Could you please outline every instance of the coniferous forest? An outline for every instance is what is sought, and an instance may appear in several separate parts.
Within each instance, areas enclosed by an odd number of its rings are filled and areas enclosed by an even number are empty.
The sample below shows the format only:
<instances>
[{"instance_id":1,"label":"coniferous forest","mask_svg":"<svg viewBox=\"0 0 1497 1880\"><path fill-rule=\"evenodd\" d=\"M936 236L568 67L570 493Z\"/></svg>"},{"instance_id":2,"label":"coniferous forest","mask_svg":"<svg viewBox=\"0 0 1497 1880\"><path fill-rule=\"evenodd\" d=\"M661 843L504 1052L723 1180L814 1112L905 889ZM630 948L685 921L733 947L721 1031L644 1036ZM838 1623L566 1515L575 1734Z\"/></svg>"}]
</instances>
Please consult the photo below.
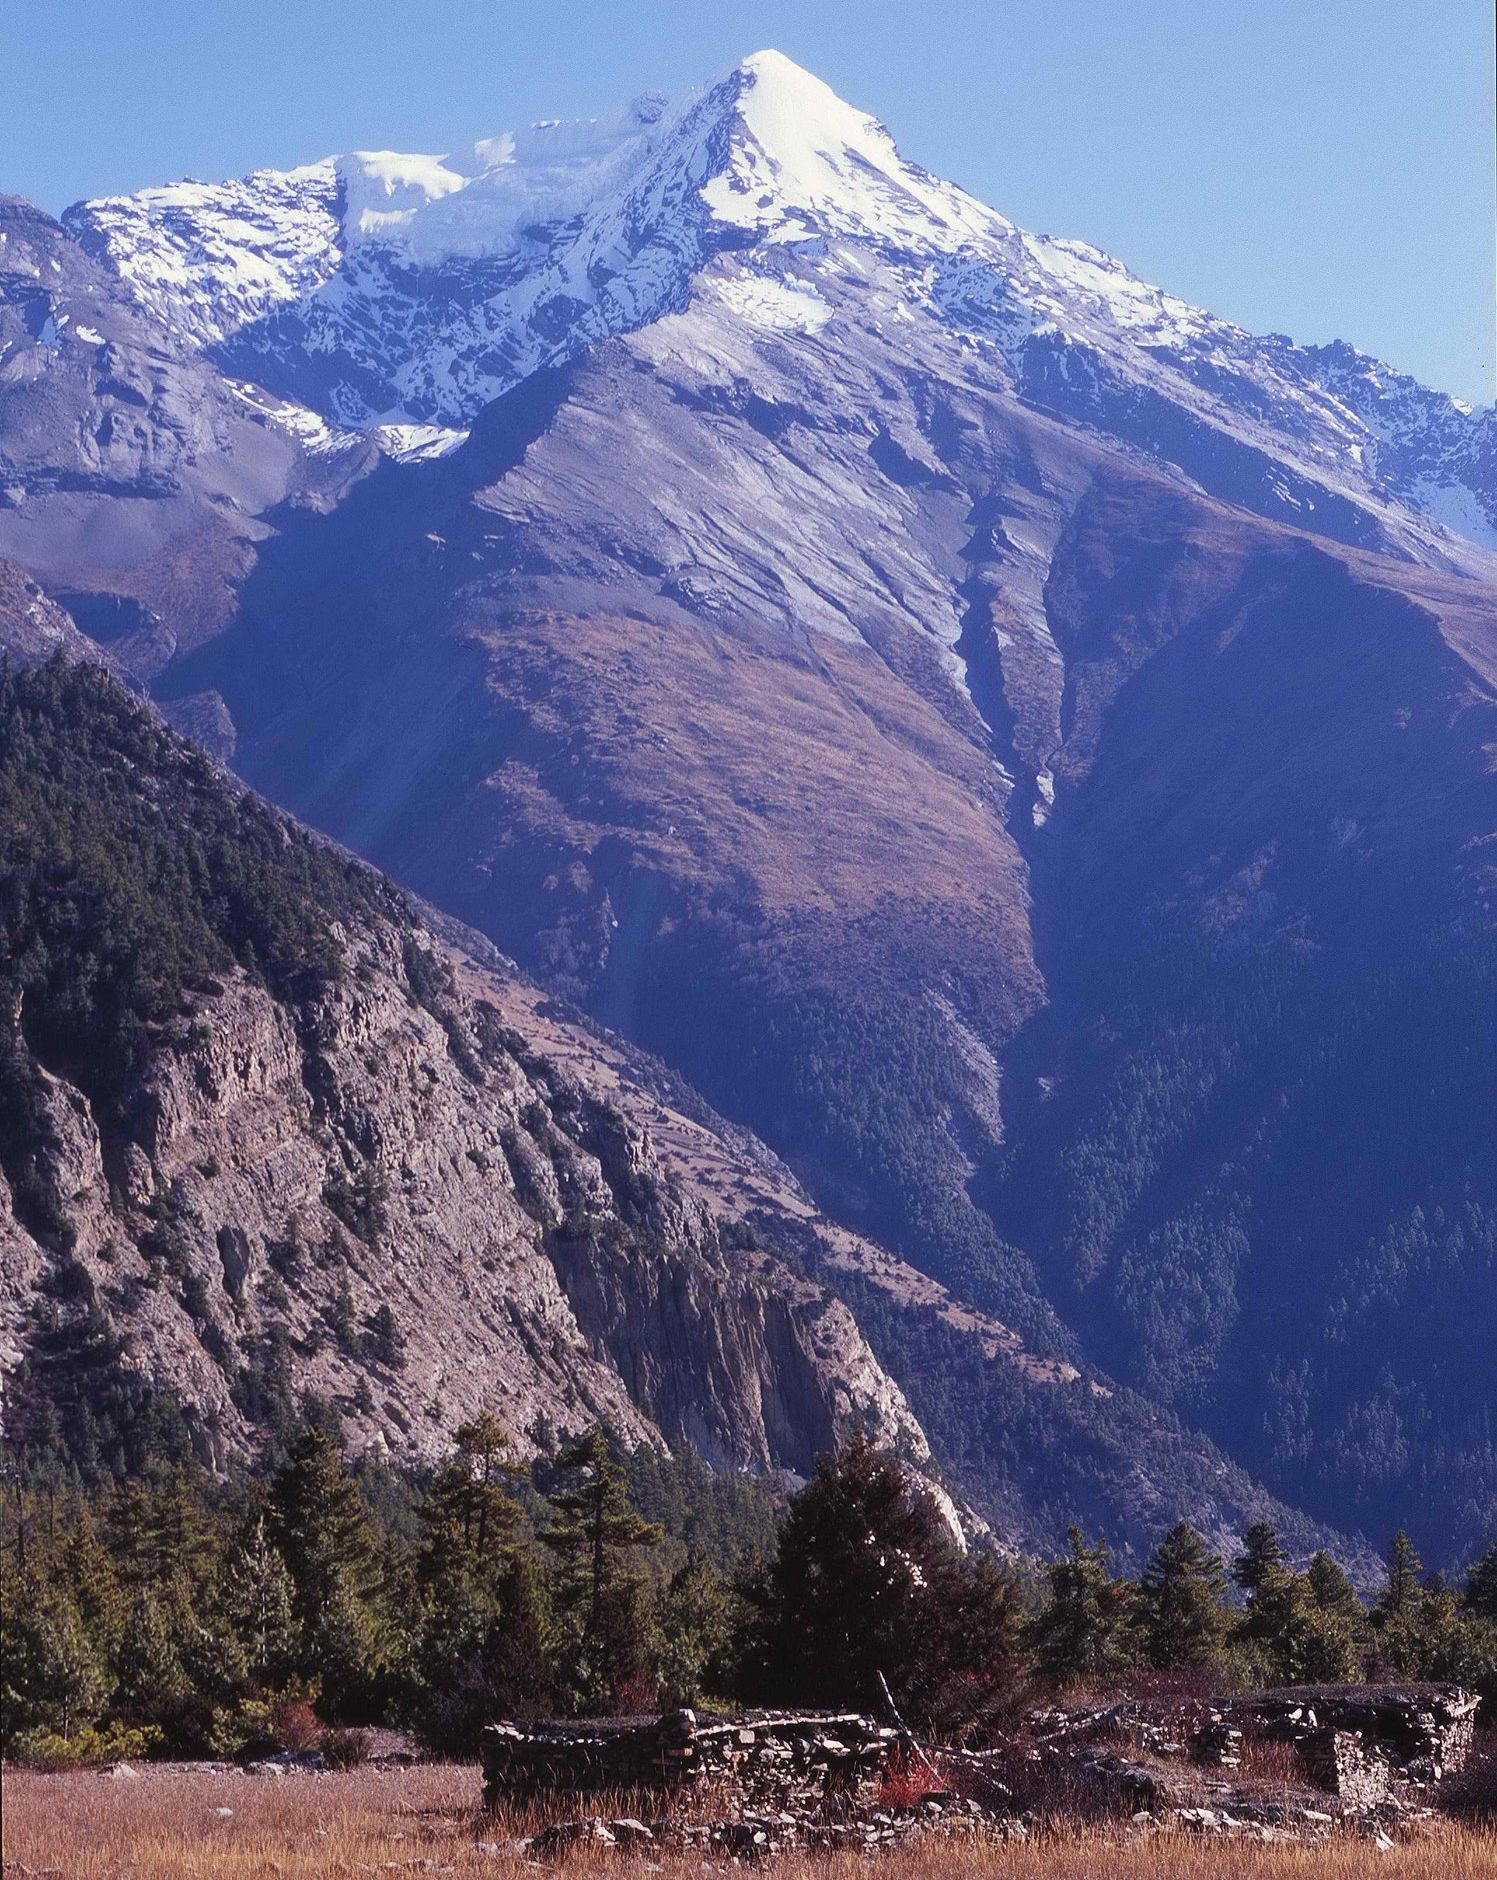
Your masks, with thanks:
<instances>
[{"instance_id":1,"label":"coniferous forest","mask_svg":"<svg viewBox=\"0 0 1497 1880\"><path fill-rule=\"evenodd\" d=\"M939 1509L895 1459L858 1439L824 1460L803 1487L738 1479L644 1449L624 1454L599 1429L525 1466L513 1461L504 1429L488 1414L458 1428L444 1464L421 1472L347 1459L329 1409L310 1404L305 1423L258 1468L219 1480L186 1459L89 1481L49 1448L45 1429L10 1454L3 1520L3 1750L10 1759L62 1767L123 1756L242 1757L279 1747L316 1748L333 1764L361 1759L368 1725L405 1728L428 1753L466 1758L495 1718L644 1712L679 1704L879 1707L884 1684L908 1721L949 1741L978 1740L1038 1696L1128 1688L1183 1691L1424 1679L1460 1682L1497 1701L1497 1541L1452 1584L1424 1570L1406 1534L1389 1542L1384 1583L1366 1599L1327 1553L1292 1563L1269 1522L1254 1523L1224 1560L1184 1521L1170 1528L1137 1578L1119 1577L1105 1547L1073 1529L1065 1553L1050 1562L1007 1562L959 1547Z\"/></svg>"}]
</instances>

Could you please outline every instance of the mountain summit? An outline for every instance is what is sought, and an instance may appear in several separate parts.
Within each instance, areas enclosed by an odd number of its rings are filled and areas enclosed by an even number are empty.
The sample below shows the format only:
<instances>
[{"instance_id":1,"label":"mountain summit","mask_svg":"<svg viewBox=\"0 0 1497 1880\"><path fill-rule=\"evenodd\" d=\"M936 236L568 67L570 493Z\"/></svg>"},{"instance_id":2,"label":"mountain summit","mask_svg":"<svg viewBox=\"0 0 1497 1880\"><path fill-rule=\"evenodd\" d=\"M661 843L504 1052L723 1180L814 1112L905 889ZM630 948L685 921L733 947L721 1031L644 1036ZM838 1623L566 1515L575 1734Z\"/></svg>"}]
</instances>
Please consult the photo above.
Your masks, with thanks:
<instances>
[{"instance_id":1,"label":"mountain summit","mask_svg":"<svg viewBox=\"0 0 1497 1880\"><path fill-rule=\"evenodd\" d=\"M607 119L544 122L441 157L369 150L217 185L188 182L77 205L64 224L117 274L139 305L238 374L337 425L376 431L394 449L444 447L426 427L460 432L480 409L539 368L561 364L598 339L639 329L710 291L711 270L732 281L741 318L758 326L814 329L833 316L815 286L824 276L886 302L889 317L934 322L993 354L1017 391L1113 429L1232 495L1372 544L1389 536L1420 559L1448 557L1444 529L1497 549L1493 421L1347 347L1302 348L1278 336L1260 340L1140 280L1089 244L1033 235L902 157L888 131L781 53L760 51L705 89L672 99L650 94ZM1347 517L1345 507L1384 509L1391 497L1424 520ZM802 280L784 284L785 251L798 251ZM1243 458L1266 452L1280 460L1278 476Z\"/></svg>"}]
</instances>

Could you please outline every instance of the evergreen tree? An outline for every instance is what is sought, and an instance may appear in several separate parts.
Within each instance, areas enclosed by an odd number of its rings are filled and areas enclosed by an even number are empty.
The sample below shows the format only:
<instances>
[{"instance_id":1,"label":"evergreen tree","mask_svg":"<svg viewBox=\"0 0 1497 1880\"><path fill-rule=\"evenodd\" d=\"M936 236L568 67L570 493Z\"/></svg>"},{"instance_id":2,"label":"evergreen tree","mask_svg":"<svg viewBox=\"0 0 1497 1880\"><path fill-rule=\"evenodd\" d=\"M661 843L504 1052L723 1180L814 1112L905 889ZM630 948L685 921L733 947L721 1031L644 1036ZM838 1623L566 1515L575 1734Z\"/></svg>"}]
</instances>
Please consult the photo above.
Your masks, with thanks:
<instances>
[{"instance_id":1,"label":"evergreen tree","mask_svg":"<svg viewBox=\"0 0 1497 1880\"><path fill-rule=\"evenodd\" d=\"M179 1708L189 1694L189 1682L178 1647L168 1603L158 1589L142 1588L134 1599L126 1623L117 1660L117 1706L120 1716L133 1725L161 1727L166 1720L175 1725Z\"/></svg>"},{"instance_id":2,"label":"evergreen tree","mask_svg":"<svg viewBox=\"0 0 1497 1880\"><path fill-rule=\"evenodd\" d=\"M730 1640L733 1607L727 1586L706 1556L694 1550L661 1591L654 1629L660 1642L657 1665L663 1701L671 1705L695 1705L713 1674L721 1676Z\"/></svg>"},{"instance_id":3,"label":"evergreen tree","mask_svg":"<svg viewBox=\"0 0 1497 1880\"><path fill-rule=\"evenodd\" d=\"M1422 1597L1422 1565L1413 1544L1405 1532L1400 1529L1394 1538L1389 1551L1387 1585L1374 1610L1375 1620L1383 1627L1417 1619Z\"/></svg>"},{"instance_id":4,"label":"evergreen tree","mask_svg":"<svg viewBox=\"0 0 1497 1880\"><path fill-rule=\"evenodd\" d=\"M486 1642L486 1675L496 1714L506 1716L542 1715L554 1706L556 1690L555 1619L548 1583L532 1550L513 1549L506 1558L496 1589L500 1620Z\"/></svg>"},{"instance_id":5,"label":"evergreen tree","mask_svg":"<svg viewBox=\"0 0 1497 1880\"><path fill-rule=\"evenodd\" d=\"M1270 1576L1287 1568L1287 1561L1273 1524L1265 1519L1250 1524L1244 1535L1242 1551L1232 1563L1231 1576L1235 1584L1246 1592L1251 1599Z\"/></svg>"},{"instance_id":6,"label":"evergreen tree","mask_svg":"<svg viewBox=\"0 0 1497 1880\"><path fill-rule=\"evenodd\" d=\"M403 1368L405 1361L405 1341L389 1303L382 1303L372 1315L369 1338L369 1353L374 1360L389 1369L396 1370Z\"/></svg>"},{"instance_id":7,"label":"evergreen tree","mask_svg":"<svg viewBox=\"0 0 1497 1880\"><path fill-rule=\"evenodd\" d=\"M939 1553L949 1542L929 1501L913 1494L898 1464L861 1436L832 1457L822 1457L809 1484L793 1499L783 1520L774 1557L748 1592L755 1616L745 1671L754 1695L772 1702L806 1703L819 1688L826 1703L870 1706L879 1700L878 1675L884 1674L901 1700L911 1696L914 1676L923 1674L924 1627L920 1618L921 1592Z\"/></svg>"},{"instance_id":8,"label":"evergreen tree","mask_svg":"<svg viewBox=\"0 0 1497 1880\"><path fill-rule=\"evenodd\" d=\"M296 1662L297 1633L293 1611L293 1583L284 1558L269 1537L265 1512L258 1510L237 1553L228 1585L229 1609L251 1677L261 1689L276 1690L290 1677Z\"/></svg>"},{"instance_id":9,"label":"evergreen tree","mask_svg":"<svg viewBox=\"0 0 1497 1880\"><path fill-rule=\"evenodd\" d=\"M382 1660L381 1562L365 1506L336 1441L324 1428L311 1426L297 1438L270 1485L266 1511L268 1537L286 1563L293 1585L292 1606L298 1641L298 1669L304 1677L318 1677L336 1705L364 1698Z\"/></svg>"},{"instance_id":10,"label":"evergreen tree","mask_svg":"<svg viewBox=\"0 0 1497 1880\"><path fill-rule=\"evenodd\" d=\"M1147 1661L1158 1670L1199 1669L1214 1663L1220 1655L1226 1635L1225 1582L1221 1559L1211 1552L1203 1539L1189 1524L1181 1520L1166 1534L1144 1573L1139 1594L1138 1613Z\"/></svg>"},{"instance_id":11,"label":"evergreen tree","mask_svg":"<svg viewBox=\"0 0 1497 1880\"><path fill-rule=\"evenodd\" d=\"M456 1451L436 1477L421 1506L420 1517L424 1530L418 1570L429 1581L448 1568L456 1554L465 1568L483 1575L503 1571L507 1549L521 1521L521 1509L506 1487L518 1472L507 1460L509 1438L493 1414L484 1412L455 1431Z\"/></svg>"},{"instance_id":12,"label":"evergreen tree","mask_svg":"<svg viewBox=\"0 0 1497 1880\"><path fill-rule=\"evenodd\" d=\"M173 1581L194 1592L210 1582L217 1562L218 1542L209 1511L190 1470L181 1466L121 1485L111 1505L108 1524L110 1548L126 1588L150 1587Z\"/></svg>"},{"instance_id":13,"label":"evergreen tree","mask_svg":"<svg viewBox=\"0 0 1497 1880\"><path fill-rule=\"evenodd\" d=\"M1497 1622L1497 1542L1471 1567L1464 1590L1463 1602L1467 1609L1481 1619Z\"/></svg>"},{"instance_id":14,"label":"evergreen tree","mask_svg":"<svg viewBox=\"0 0 1497 1880\"><path fill-rule=\"evenodd\" d=\"M558 1460L572 1483L549 1496L552 1520L539 1536L557 1561L557 1603L571 1630L572 1683L577 1701L587 1710L613 1705L626 1682L645 1674L650 1648L649 1606L636 1559L640 1549L657 1545L663 1538L663 1529L642 1519L632 1505L624 1472L614 1459L601 1429L596 1429L568 1448Z\"/></svg>"},{"instance_id":15,"label":"evergreen tree","mask_svg":"<svg viewBox=\"0 0 1497 1880\"><path fill-rule=\"evenodd\" d=\"M1352 1680L1359 1674L1358 1638L1355 1626L1347 1614L1318 1605L1309 1579L1281 1566L1270 1569L1259 1582L1236 1632L1260 1681L1272 1684L1337 1683Z\"/></svg>"},{"instance_id":16,"label":"evergreen tree","mask_svg":"<svg viewBox=\"0 0 1497 1880\"><path fill-rule=\"evenodd\" d=\"M117 1652L126 1623L127 1601L111 1556L101 1540L86 1506L79 1509L61 1551L58 1578L70 1597L90 1644L106 1665Z\"/></svg>"},{"instance_id":17,"label":"evergreen tree","mask_svg":"<svg viewBox=\"0 0 1497 1880\"><path fill-rule=\"evenodd\" d=\"M1355 1628L1360 1628L1364 1615L1362 1603L1346 1573L1334 1559L1323 1551L1317 1551L1310 1561L1306 1576L1312 1598L1321 1611L1339 1615Z\"/></svg>"},{"instance_id":18,"label":"evergreen tree","mask_svg":"<svg viewBox=\"0 0 1497 1880\"><path fill-rule=\"evenodd\" d=\"M1048 1567L1049 1597L1035 1625L1035 1655L1038 1672L1057 1688L1076 1683L1110 1684L1126 1674L1134 1661L1129 1622L1131 1615L1129 1589L1111 1575L1105 1544L1087 1545L1079 1528L1068 1529L1068 1553Z\"/></svg>"},{"instance_id":19,"label":"evergreen tree","mask_svg":"<svg viewBox=\"0 0 1497 1880\"><path fill-rule=\"evenodd\" d=\"M29 1567L15 1574L0 1612L0 1742L8 1751L25 1732L49 1733L68 1739L99 1716L109 1695L107 1671L71 1599Z\"/></svg>"}]
</instances>

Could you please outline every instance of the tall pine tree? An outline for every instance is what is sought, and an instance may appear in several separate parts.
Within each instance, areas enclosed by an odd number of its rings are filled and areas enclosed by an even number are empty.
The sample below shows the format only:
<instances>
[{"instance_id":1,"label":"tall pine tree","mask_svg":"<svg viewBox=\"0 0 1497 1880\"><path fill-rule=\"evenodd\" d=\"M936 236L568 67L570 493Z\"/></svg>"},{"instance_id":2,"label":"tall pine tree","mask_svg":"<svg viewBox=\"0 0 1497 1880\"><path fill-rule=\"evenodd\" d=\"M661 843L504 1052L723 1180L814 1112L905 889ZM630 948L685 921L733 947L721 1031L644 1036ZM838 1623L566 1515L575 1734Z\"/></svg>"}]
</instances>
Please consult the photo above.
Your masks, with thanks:
<instances>
[{"instance_id":1,"label":"tall pine tree","mask_svg":"<svg viewBox=\"0 0 1497 1880\"><path fill-rule=\"evenodd\" d=\"M557 1562L556 1600L570 1633L571 1681L576 1702L586 1711L613 1707L625 1689L647 1675L651 1643L650 1608L638 1561L639 1552L663 1540L663 1529L642 1519L632 1505L624 1472L614 1459L602 1430L597 1428L564 1451L558 1462L569 1480L549 1497L552 1519L539 1536Z\"/></svg>"},{"instance_id":2,"label":"tall pine tree","mask_svg":"<svg viewBox=\"0 0 1497 1880\"><path fill-rule=\"evenodd\" d=\"M1166 1534L1144 1572L1139 1592L1138 1615L1147 1661L1158 1670L1202 1669L1216 1663L1223 1648L1228 1620L1224 1599L1226 1583L1222 1563L1193 1528L1183 1519Z\"/></svg>"}]
</instances>

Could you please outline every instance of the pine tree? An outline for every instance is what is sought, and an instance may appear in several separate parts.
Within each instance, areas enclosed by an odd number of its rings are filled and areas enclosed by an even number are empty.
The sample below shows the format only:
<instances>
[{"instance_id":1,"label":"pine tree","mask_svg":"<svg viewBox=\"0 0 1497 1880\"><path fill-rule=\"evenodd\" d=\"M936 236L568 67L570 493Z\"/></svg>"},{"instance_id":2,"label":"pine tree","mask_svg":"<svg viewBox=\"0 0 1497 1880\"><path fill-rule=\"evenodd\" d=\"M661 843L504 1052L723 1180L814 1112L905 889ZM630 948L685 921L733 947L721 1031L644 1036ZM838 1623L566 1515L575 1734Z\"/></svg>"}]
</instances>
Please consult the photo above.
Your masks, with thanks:
<instances>
[{"instance_id":1,"label":"pine tree","mask_svg":"<svg viewBox=\"0 0 1497 1880\"><path fill-rule=\"evenodd\" d=\"M602 1430L596 1429L565 1451L558 1461L575 1483L549 1496L553 1519L540 1536L558 1563L557 1601L573 1630L573 1675L576 1694L583 1707L596 1708L613 1703L626 1681L645 1672L649 1643L649 1612L644 1587L635 1563L639 1550L661 1542L664 1530L642 1519L632 1507L624 1472L613 1458Z\"/></svg>"},{"instance_id":2,"label":"pine tree","mask_svg":"<svg viewBox=\"0 0 1497 1880\"><path fill-rule=\"evenodd\" d=\"M381 1653L382 1565L364 1504L336 1442L326 1430L313 1426L299 1435L270 1485L266 1511L268 1536L286 1563L293 1585L292 1610L298 1639L299 1669L304 1676L319 1677L334 1704L354 1702L377 1671Z\"/></svg>"},{"instance_id":3,"label":"pine tree","mask_svg":"<svg viewBox=\"0 0 1497 1880\"><path fill-rule=\"evenodd\" d=\"M1497 1622L1497 1543L1494 1543L1472 1567L1468 1575L1463 1596L1464 1606L1479 1618Z\"/></svg>"},{"instance_id":4,"label":"pine tree","mask_svg":"<svg viewBox=\"0 0 1497 1880\"><path fill-rule=\"evenodd\" d=\"M1243 1537L1243 1550L1232 1563L1231 1576L1234 1583L1252 1598L1271 1575L1287 1569L1287 1561L1273 1524L1265 1519L1250 1524Z\"/></svg>"},{"instance_id":5,"label":"pine tree","mask_svg":"<svg viewBox=\"0 0 1497 1880\"><path fill-rule=\"evenodd\" d=\"M1201 1536L1183 1519L1165 1535L1143 1575L1139 1598L1139 1618L1148 1662L1158 1670L1199 1669L1215 1662L1221 1653L1226 1633L1225 1582L1221 1559L1212 1553Z\"/></svg>"},{"instance_id":6,"label":"pine tree","mask_svg":"<svg viewBox=\"0 0 1497 1880\"><path fill-rule=\"evenodd\" d=\"M262 1689L275 1690L290 1676L297 1659L296 1627L293 1612L293 1583L284 1558L270 1539L264 1510L257 1512L237 1553L227 1587L231 1617L245 1655L248 1673Z\"/></svg>"},{"instance_id":7,"label":"pine tree","mask_svg":"<svg viewBox=\"0 0 1497 1880\"><path fill-rule=\"evenodd\" d=\"M834 1456L820 1458L811 1481L792 1501L781 1526L774 1558L749 1590L754 1613L744 1670L754 1696L773 1702L871 1705L879 1700L879 1675L887 1678L900 1701L908 1701L924 1668L925 1617L921 1599L936 1561L951 1541L928 1498L914 1494L897 1462L860 1436Z\"/></svg>"},{"instance_id":8,"label":"pine tree","mask_svg":"<svg viewBox=\"0 0 1497 1880\"><path fill-rule=\"evenodd\" d=\"M7 1577L6 1598L0 1612L0 1742L8 1751L23 1733L55 1734L66 1739L98 1717L110 1693L107 1672L72 1601L29 1566Z\"/></svg>"},{"instance_id":9,"label":"pine tree","mask_svg":"<svg viewBox=\"0 0 1497 1880\"><path fill-rule=\"evenodd\" d=\"M117 1659L117 1708L125 1720L135 1725L174 1728L179 1706L189 1693L189 1682L173 1632L172 1617L158 1588L143 1589L135 1596L127 1619Z\"/></svg>"},{"instance_id":10,"label":"pine tree","mask_svg":"<svg viewBox=\"0 0 1497 1880\"><path fill-rule=\"evenodd\" d=\"M509 1438L493 1414L486 1412L459 1427L455 1433L456 1452L436 1477L419 1511L425 1533L418 1570L428 1582L449 1567L455 1553L467 1569L490 1576L504 1569L506 1551L520 1523L522 1510L506 1488L518 1472L507 1460Z\"/></svg>"},{"instance_id":11,"label":"pine tree","mask_svg":"<svg viewBox=\"0 0 1497 1880\"><path fill-rule=\"evenodd\" d=\"M1422 1565L1413 1544L1405 1532L1400 1529L1394 1538L1389 1552L1387 1585L1374 1610L1374 1618L1384 1627L1404 1621L1412 1621L1417 1617L1422 1597Z\"/></svg>"},{"instance_id":12,"label":"pine tree","mask_svg":"<svg viewBox=\"0 0 1497 1880\"><path fill-rule=\"evenodd\" d=\"M389 1369L402 1369L405 1362L405 1342L392 1309L387 1302L381 1304L372 1316L368 1343L369 1353L374 1360Z\"/></svg>"},{"instance_id":13,"label":"pine tree","mask_svg":"<svg viewBox=\"0 0 1497 1880\"><path fill-rule=\"evenodd\" d=\"M1084 1682L1106 1685L1126 1674L1134 1660L1129 1632L1130 1590L1111 1575L1105 1544L1087 1545L1079 1528L1068 1529L1068 1553L1048 1567L1049 1598L1035 1625L1036 1668L1055 1687Z\"/></svg>"},{"instance_id":14,"label":"pine tree","mask_svg":"<svg viewBox=\"0 0 1497 1880\"><path fill-rule=\"evenodd\" d=\"M531 1549L513 1549L507 1556L496 1587L500 1615L485 1644L486 1676L496 1715L542 1715L554 1705L556 1687L555 1620L548 1583Z\"/></svg>"},{"instance_id":15,"label":"pine tree","mask_svg":"<svg viewBox=\"0 0 1497 1880\"><path fill-rule=\"evenodd\" d=\"M59 1565L59 1580L71 1598L90 1643L105 1664L110 1662L119 1646L127 1618L127 1602L110 1554L100 1539L88 1509L80 1508L62 1547Z\"/></svg>"},{"instance_id":16,"label":"pine tree","mask_svg":"<svg viewBox=\"0 0 1497 1880\"><path fill-rule=\"evenodd\" d=\"M697 1704L710 1674L721 1670L729 1642L731 1626L731 1599L721 1577L704 1555L692 1549L685 1563L671 1578L660 1594L655 1628L660 1641L658 1666L664 1702L674 1705Z\"/></svg>"},{"instance_id":17,"label":"pine tree","mask_svg":"<svg viewBox=\"0 0 1497 1880\"><path fill-rule=\"evenodd\" d=\"M1335 1683L1349 1681L1359 1675L1359 1653L1356 1627L1345 1613L1320 1607L1315 1598L1309 1577L1295 1574L1285 1566L1270 1568L1258 1584L1236 1631L1261 1681L1276 1684Z\"/></svg>"},{"instance_id":18,"label":"pine tree","mask_svg":"<svg viewBox=\"0 0 1497 1880\"><path fill-rule=\"evenodd\" d=\"M164 1473L122 1485L109 1510L108 1531L111 1552L127 1588L158 1587L174 1581L195 1594L210 1583L217 1564L218 1540L195 1480L185 1467L176 1467Z\"/></svg>"},{"instance_id":19,"label":"pine tree","mask_svg":"<svg viewBox=\"0 0 1497 1880\"><path fill-rule=\"evenodd\" d=\"M1322 1611L1340 1615L1355 1627L1360 1627L1364 1616L1362 1603L1346 1573L1334 1559L1323 1551L1317 1551L1310 1561L1306 1576L1314 1603Z\"/></svg>"}]
</instances>

